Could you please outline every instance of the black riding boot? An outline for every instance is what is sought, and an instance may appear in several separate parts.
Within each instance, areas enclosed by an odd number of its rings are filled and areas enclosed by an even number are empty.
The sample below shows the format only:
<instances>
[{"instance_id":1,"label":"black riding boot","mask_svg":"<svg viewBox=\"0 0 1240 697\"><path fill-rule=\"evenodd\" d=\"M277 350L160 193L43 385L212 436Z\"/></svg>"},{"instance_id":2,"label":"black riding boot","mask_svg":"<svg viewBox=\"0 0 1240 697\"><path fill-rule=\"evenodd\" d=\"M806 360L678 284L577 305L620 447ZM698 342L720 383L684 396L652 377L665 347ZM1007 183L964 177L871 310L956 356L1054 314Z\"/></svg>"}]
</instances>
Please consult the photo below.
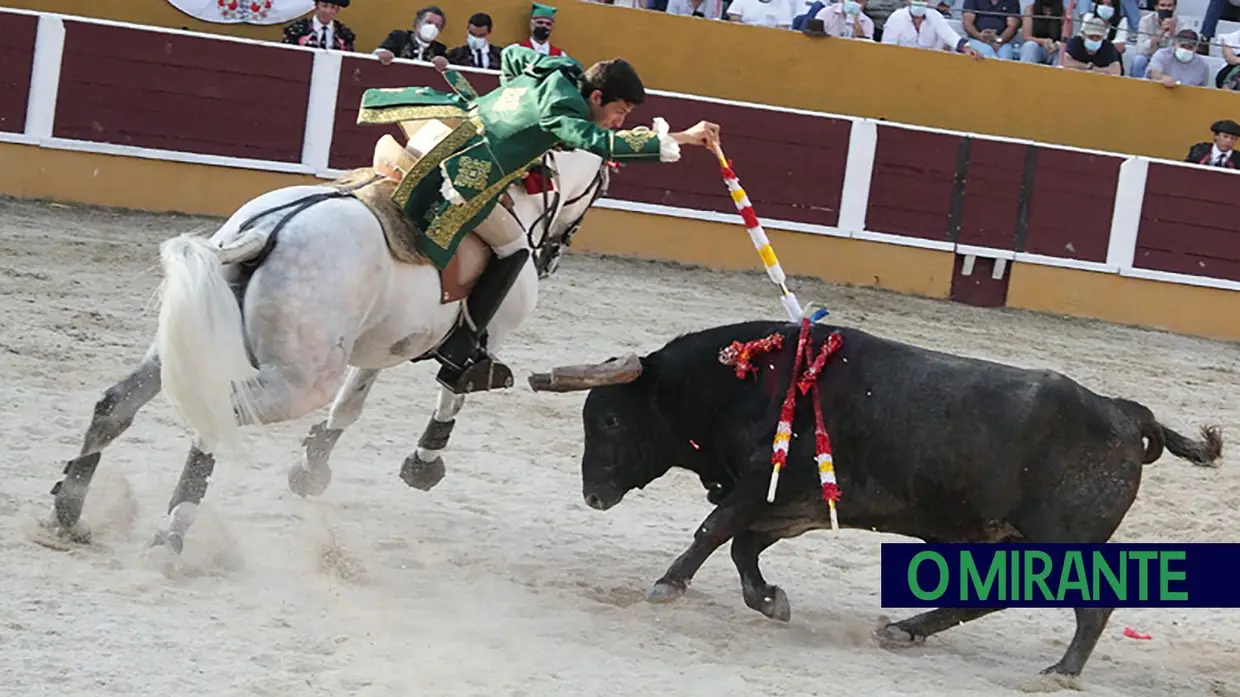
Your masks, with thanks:
<instances>
[{"instance_id":1,"label":"black riding boot","mask_svg":"<svg viewBox=\"0 0 1240 697\"><path fill-rule=\"evenodd\" d=\"M447 389L457 394L511 387L514 383L511 370L488 353L485 347L487 326L493 318L530 257L529 249L522 249L503 259L492 258L482 273L466 302L465 314L434 354L443 366L436 378Z\"/></svg>"}]
</instances>

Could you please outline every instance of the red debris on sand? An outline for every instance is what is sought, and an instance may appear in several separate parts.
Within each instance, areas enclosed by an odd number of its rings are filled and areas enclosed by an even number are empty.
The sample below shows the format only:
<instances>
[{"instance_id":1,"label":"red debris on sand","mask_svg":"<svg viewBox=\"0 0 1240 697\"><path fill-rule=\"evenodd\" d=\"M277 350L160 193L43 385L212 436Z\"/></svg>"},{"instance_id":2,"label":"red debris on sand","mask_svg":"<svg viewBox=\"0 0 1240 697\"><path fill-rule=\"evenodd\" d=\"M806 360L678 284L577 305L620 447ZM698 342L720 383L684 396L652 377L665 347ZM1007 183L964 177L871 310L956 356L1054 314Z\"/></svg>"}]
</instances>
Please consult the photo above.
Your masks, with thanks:
<instances>
[{"instance_id":1,"label":"red debris on sand","mask_svg":"<svg viewBox=\"0 0 1240 697\"><path fill-rule=\"evenodd\" d=\"M1130 627L1126 627L1123 632L1124 636L1132 639L1143 640L1151 640L1153 635L1149 634L1139 633Z\"/></svg>"}]
</instances>

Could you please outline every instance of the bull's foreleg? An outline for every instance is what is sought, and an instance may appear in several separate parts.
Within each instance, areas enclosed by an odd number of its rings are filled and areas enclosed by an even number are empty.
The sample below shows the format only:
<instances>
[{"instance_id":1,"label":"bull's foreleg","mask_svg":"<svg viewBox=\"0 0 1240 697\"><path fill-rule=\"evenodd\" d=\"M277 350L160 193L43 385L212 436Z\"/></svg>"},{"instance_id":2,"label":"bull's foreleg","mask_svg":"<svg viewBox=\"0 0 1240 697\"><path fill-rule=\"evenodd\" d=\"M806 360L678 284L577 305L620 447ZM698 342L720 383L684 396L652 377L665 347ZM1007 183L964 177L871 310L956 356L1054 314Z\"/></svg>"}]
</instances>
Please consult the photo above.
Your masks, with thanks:
<instances>
[{"instance_id":1,"label":"bull's foreleg","mask_svg":"<svg viewBox=\"0 0 1240 697\"><path fill-rule=\"evenodd\" d=\"M682 596L693 576L709 556L720 546L737 535L747 530L760 514L765 502L765 481L755 486L753 482L741 482L700 525L689 548L674 561L665 573L655 584L648 596L650 602L667 602Z\"/></svg>"},{"instance_id":2,"label":"bull's foreleg","mask_svg":"<svg viewBox=\"0 0 1240 697\"><path fill-rule=\"evenodd\" d=\"M1004 608L938 608L902 621L885 625L876 632L876 638L886 646L906 646L923 642L927 637L963 623L971 621L998 611Z\"/></svg>"},{"instance_id":3,"label":"bull's foreleg","mask_svg":"<svg viewBox=\"0 0 1240 697\"><path fill-rule=\"evenodd\" d=\"M740 576L743 595L746 605L768 617L787 622L791 617L790 605L785 592L779 587L767 584L759 569L758 558L763 551L777 541L779 537L767 532L758 533L751 530L746 530L736 535L732 540L731 555Z\"/></svg>"},{"instance_id":4,"label":"bull's foreleg","mask_svg":"<svg viewBox=\"0 0 1240 697\"><path fill-rule=\"evenodd\" d=\"M355 423L360 416L365 401L379 374L379 370L351 367L333 402L327 419L312 426L302 443L305 449L303 460L292 467L288 474L288 484L291 491L303 497L321 495L331 482L330 454L344 430Z\"/></svg>"},{"instance_id":5,"label":"bull's foreleg","mask_svg":"<svg viewBox=\"0 0 1240 697\"><path fill-rule=\"evenodd\" d=\"M1073 638L1065 654L1058 663L1041 672L1045 673L1054 673L1069 676L1079 675L1093 651L1113 612L1113 608L1075 608L1077 627Z\"/></svg>"},{"instance_id":6,"label":"bull's foreleg","mask_svg":"<svg viewBox=\"0 0 1240 697\"><path fill-rule=\"evenodd\" d=\"M437 407L419 440L417 450L405 459L400 474L401 479L409 486L424 491L428 491L439 483L445 475L446 469L440 454L447 447L455 422L455 418L464 406L466 396L456 394L441 386Z\"/></svg>"}]
</instances>

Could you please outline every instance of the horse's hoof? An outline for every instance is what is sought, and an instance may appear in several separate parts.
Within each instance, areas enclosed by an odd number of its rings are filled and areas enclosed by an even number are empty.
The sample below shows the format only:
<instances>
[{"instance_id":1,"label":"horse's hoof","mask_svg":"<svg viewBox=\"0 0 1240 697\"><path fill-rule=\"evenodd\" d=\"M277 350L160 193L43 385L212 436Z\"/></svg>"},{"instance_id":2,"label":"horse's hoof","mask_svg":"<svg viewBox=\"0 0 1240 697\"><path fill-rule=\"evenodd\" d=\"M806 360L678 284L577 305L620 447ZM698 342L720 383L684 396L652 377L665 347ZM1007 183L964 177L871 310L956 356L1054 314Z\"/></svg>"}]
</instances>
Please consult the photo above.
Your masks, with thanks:
<instances>
[{"instance_id":1,"label":"horse's hoof","mask_svg":"<svg viewBox=\"0 0 1240 697\"><path fill-rule=\"evenodd\" d=\"M683 584L665 580L656 582L647 596L648 602L659 604L672 602L682 597L686 591L686 586Z\"/></svg>"},{"instance_id":2,"label":"horse's hoof","mask_svg":"<svg viewBox=\"0 0 1240 697\"><path fill-rule=\"evenodd\" d=\"M163 547L179 555L183 552L184 542L183 534L160 530L155 534L151 542L149 543L148 548L152 548Z\"/></svg>"},{"instance_id":3,"label":"horse's hoof","mask_svg":"<svg viewBox=\"0 0 1240 697\"><path fill-rule=\"evenodd\" d=\"M873 636L883 648L906 648L924 643L925 637L918 637L902 628L896 623L890 623L876 629Z\"/></svg>"},{"instance_id":4,"label":"horse's hoof","mask_svg":"<svg viewBox=\"0 0 1240 697\"><path fill-rule=\"evenodd\" d=\"M330 469L326 468L317 471L313 471L305 467L304 464L299 463L290 468L288 475L288 484L290 491L303 498L310 496L318 496L324 493L331 481L332 476Z\"/></svg>"},{"instance_id":5,"label":"horse's hoof","mask_svg":"<svg viewBox=\"0 0 1240 697\"><path fill-rule=\"evenodd\" d=\"M441 457L436 457L430 462L423 461L415 453L405 459L400 472L400 478L410 487L424 491L429 491L443 479L446 473L446 469Z\"/></svg>"}]
</instances>

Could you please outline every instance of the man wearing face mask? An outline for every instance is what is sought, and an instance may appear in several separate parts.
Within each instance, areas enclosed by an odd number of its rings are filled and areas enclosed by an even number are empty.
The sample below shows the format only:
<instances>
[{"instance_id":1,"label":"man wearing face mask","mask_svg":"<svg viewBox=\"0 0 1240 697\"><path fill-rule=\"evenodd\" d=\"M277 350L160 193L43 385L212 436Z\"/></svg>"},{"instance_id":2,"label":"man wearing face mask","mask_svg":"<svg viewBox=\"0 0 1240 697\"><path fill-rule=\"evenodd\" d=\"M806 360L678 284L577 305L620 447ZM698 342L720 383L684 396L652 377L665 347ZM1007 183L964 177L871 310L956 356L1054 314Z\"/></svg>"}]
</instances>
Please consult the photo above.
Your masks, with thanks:
<instances>
[{"instance_id":1,"label":"man wearing face mask","mask_svg":"<svg viewBox=\"0 0 1240 697\"><path fill-rule=\"evenodd\" d=\"M489 39L492 29L492 19L487 13L476 13L468 19L466 44L452 49L446 55L447 60L453 64L488 69L499 69L501 49L489 43Z\"/></svg>"},{"instance_id":2,"label":"man wearing face mask","mask_svg":"<svg viewBox=\"0 0 1240 697\"><path fill-rule=\"evenodd\" d=\"M1147 79L1159 82L1170 89L1180 85L1206 86L1210 73L1209 65L1196 53L1198 41L1197 33L1190 29L1184 29L1175 34L1175 45L1157 50L1149 61Z\"/></svg>"},{"instance_id":3,"label":"man wearing face mask","mask_svg":"<svg viewBox=\"0 0 1240 697\"><path fill-rule=\"evenodd\" d=\"M1083 16L1081 34L1072 38L1067 42L1063 64L1065 68L1087 71L1091 71L1118 76L1122 74L1122 63L1120 55L1113 43L1105 38L1108 31L1108 25L1097 17L1091 14Z\"/></svg>"},{"instance_id":4,"label":"man wearing face mask","mask_svg":"<svg viewBox=\"0 0 1240 697\"><path fill-rule=\"evenodd\" d=\"M1156 51L1172 45L1174 36L1178 29L1178 21L1174 15L1176 7L1176 0L1157 0L1155 12L1142 17L1138 23L1136 42L1136 49L1131 62L1131 76L1137 78L1145 77L1148 64Z\"/></svg>"},{"instance_id":5,"label":"man wearing face mask","mask_svg":"<svg viewBox=\"0 0 1240 697\"><path fill-rule=\"evenodd\" d=\"M421 9L416 13L412 30L393 30L374 52L381 64L388 65L397 57L407 59L428 61L437 56L446 56L447 46L436 40L446 20L443 10L436 6L428 6Z\"/></svg>"},{"instance_id":6,"label":"man wearing face mask","mask_svg":"<svg viewBox=\"0 0 1240 697\"><path fill-rule=\"evenodd\" d=\"M441 120L445 132L424 142L419 131L411 144L389 158L401 181L392 197L418 231L418 248L438 269L445 269L465 237L472 231L494 251L466 303L465 317L433 353L442 366L436 379L456 394L505 387L513 373L485 350L485 330L521 273L533 273L525 231L505 207L495 205L506 190L552 149L561 146L589 151L607 161L677 162L682 144L712 147L718 142L719 126L703 121L685 131L672 133L663 119L654 118L654 127L618 131L631 111L645 100L645 89L635 69L622 59L603 61L585 70L572 58L544 56L529 48L509 45L501 54L500 87L482 97L441 57L433 61L453 90L444 92L423 87L367 90L363 95L358 124L400 124L407 132L436 126L429 120Z\"/></svg>"},{"instance_id":7,"label":"man wearing face mask","mask_svg":"<svg viewBox=\"0 0 1240 697\"><path fill-rule=\"evenodd\" d=\"M531 37L516 45L532 49L541 54L554 57L566 57L568 54L550 42L550 38L553 30L557 8L535 2L532 4L530 25L531 29Z\"/></svg>"},{"instance_id":8,"label":"man wearing face mask","mask_svg":"<svg viewBox=\"0 0 1240 697\"><path fill-rule=\"evenodd\" d=\"M947 47L977 59L981 59L981 54L970 46L967 39L959 35L941 14L933 8L928 6L927 0L910 0L907 6L892 12L887 19L882 32L882 43L902 46L936 50Z\"/></svg>"},{"instance_id":9,"label":"man wearing face mask","mask_svg":"<svg viewBox=\"0 0 1240 697\"><path fill-rule=\"evenodd\" d=\"M810 24L803 30L808 36L829 36L843 38L874 39L874 21L864 13L864 5L862 0L844 0L826 6L820 10L814 18L821 21L821 30Z\"/></svg>"}]
</instances>

